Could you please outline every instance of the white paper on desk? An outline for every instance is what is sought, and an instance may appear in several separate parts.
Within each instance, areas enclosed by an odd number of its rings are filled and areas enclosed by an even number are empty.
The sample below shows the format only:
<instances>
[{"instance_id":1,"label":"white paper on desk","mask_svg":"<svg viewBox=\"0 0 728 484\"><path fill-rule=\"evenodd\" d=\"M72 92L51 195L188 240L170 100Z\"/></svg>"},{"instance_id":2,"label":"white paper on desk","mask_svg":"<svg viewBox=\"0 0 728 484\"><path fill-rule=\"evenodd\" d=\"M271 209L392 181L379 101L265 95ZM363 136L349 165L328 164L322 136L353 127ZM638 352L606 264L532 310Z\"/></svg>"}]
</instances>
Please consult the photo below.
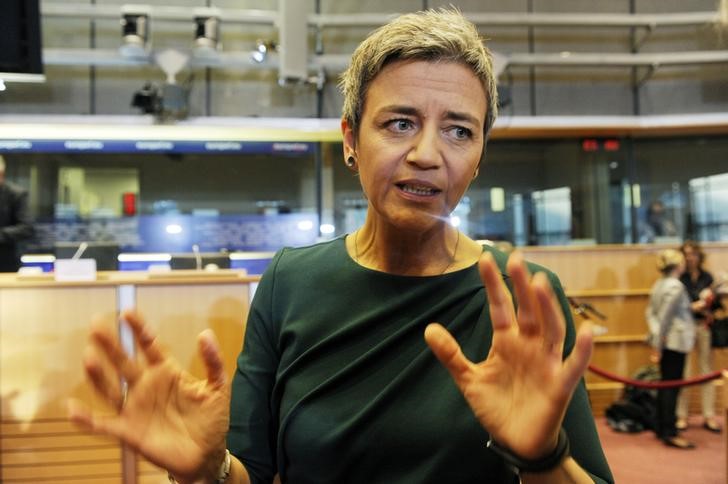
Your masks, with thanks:
<instances>
[{"instance_id":1,"label":"white paper on desk","mask_svg":"<svg viewBox=\"0 0 728 484\"><path fill-rule=\"evenodd\" d=\"M92 281L96 280L96 259L56 259L54 263L54 276L56 281Z\"/></svg>"}]
</instances>

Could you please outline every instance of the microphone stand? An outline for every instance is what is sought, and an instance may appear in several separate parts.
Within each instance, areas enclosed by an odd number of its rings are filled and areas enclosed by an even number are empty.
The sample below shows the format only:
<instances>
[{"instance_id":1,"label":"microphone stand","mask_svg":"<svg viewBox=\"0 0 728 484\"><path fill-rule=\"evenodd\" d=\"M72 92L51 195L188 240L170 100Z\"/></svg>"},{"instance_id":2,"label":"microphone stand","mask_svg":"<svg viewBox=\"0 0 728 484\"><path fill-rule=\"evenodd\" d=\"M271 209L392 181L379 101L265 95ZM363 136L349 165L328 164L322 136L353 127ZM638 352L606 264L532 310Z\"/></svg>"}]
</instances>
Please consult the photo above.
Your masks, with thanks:
<instances>
[{"instance_id":1,"label":"microphone stand","mask_svg":"<svg viewBox=\"0 0 728 484\"><path fill-rule=\"evenodd\" d=\"M593 306L589 303L577 301L575 298L567 297L568 302L573 308L575 313L585 319L590 319L592 315L599 319L599 320L606 321L607 317ZM608 333L608 329L605 325L593 324L592 331L595 337Z\"/></svg>"}]
</instances>

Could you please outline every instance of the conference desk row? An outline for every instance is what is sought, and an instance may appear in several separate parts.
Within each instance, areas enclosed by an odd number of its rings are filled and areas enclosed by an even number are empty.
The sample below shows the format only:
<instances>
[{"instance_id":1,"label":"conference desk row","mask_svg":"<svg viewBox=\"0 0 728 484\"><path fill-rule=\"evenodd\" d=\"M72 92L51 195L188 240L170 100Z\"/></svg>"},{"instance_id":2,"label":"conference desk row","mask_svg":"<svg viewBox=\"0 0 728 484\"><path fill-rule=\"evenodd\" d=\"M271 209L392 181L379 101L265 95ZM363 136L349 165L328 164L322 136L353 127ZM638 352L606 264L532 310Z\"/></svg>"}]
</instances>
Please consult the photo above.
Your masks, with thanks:
<instances>
[{"instance_id":1,"label":"conference desk row","mask_svg":"<svg viewBox=\"0 0 728 484\"><path fill-rule=\"evenodd\" d=\"M203 378L203 365L196 355L196 335L205 328L213 328L221 343L227 373L232 374L242 342L249 304L258 279L233 270L212 271L176 271L168 273L102 272L92 282L55 282L52 275L28 276L0 275L0 482L7 483L156 483L167 482L165 472L135 457L114 440L81 432L66 419L66 399L77 398L107 412L114 411L92 392L82 371L82 355L92 319L114 324L120 308L135 306L143 313L169 349L188 371ZM551 268L559 275L568 295L578 301L589 303L606 316L606 320L596 320L607 332L597 338L592 364L626 377L648 363L649 350L645 345L644 309L652 282L656 279L655 254L662 246L618 246L524 248L527 258ZM599 414L620 395L622 385L588 372L585 376L595 415ZM728 244L707 244L708 266L715 273L728 269ZM715 368L728 366L728 357L718 350ZM692 390L695 410L697 392Z\"/></svg>"}]
</instances>

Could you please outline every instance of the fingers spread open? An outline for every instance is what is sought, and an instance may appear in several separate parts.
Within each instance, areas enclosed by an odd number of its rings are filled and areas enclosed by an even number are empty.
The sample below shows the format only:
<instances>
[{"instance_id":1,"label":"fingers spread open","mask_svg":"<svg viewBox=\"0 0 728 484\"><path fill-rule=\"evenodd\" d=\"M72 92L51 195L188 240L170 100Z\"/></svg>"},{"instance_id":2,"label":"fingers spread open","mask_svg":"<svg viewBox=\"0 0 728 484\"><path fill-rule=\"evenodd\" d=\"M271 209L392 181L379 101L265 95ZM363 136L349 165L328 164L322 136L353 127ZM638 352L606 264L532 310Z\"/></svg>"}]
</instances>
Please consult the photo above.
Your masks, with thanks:
<instances>
[{"instance_id":1,"label":"fingers spread open","mask_svg":"<svg viewBox=\"0 0 728 484\"><path fill-rule=\"evenodd\" d=\"M471 363L463 354L459 345L453 337L442 325L435 323L431 323L426 327L424 336L427 343L440 362L447 368L457 382L460 376L470 369Z\"/></svg>"},{"instance_id":2,"label":"fingers spread open","mask_svg":"<svg viewBox=\"0 0 728 484\"><path fill-rule=\"evenodd\" d=\"M563 351L563 347L565 335L565 322L563 314L546 274L540 272L535 275L533 279L533 285L538 303L543 337L544 341L544 347L551 351L556 355L561 357Z\"/></svg>"},{"instance_id":3,"label":"fingers spread open","mask_svg":"<svg viewBox=\"0 0 728 484\"><path fill-rule=\"evenodd\" d=\"M479 264L479 269L480 275L486 290L489 302L489 309L494 331L496 331L509 328L515 319L515 314L511 297L503 281L501 273L492 255L486 252L480 257Z\"/></svg>"},{"instance_id":4,"label":"fingers spread open","mask_svg":"<svg viewBox=\"0 0 728 484\"><path fill-rule=\"evenodd\" d=\"M131 359L128 356L121 346L117 336L108 327L96 325L92 328L91 335L91 339L100 350L115 368L123 379L130 383L135 382L139 376L140 372L137 364Z\"/></svg>"},{"instance_id":5,"label":"fingers spread open","mask_svg":"<svg viewBox=\"0 0 728 484\"><path fill-rule=\"evenodd\" d=\"M101 358L96 347L90 346L85 349L83 360L84 367L95 391L102 397L117 405L119 405L123 397L118 373L114 370L108 362Z\"/></svg>"},{"instance_id":6,"label":"fingers spread open","mask_svg":"<svg viewBox=\"0 0 728 484\"><path fill-rule=\"evenodd\" d=\"M542 331L539 322L539 313L536 300L531 285L531 276L525 264L523 256L519 251L515 251L510 256L508 260L507 269L510 276L513 281L514 291L518 305L517 318L520 332L529 335L538 335Z\"/></svg>"},{"instance_id":7,"label":"fingers spread open","mask_svg":"<svg viewBox=\"0 0 728 484\"><path fill-rule=\"evenodd\" d=\"M226 382L226 376L220 348L216 337L212 330L206 328L198 337L198 351L204 362L207 374L207 380L209 384L215 387L222 387Z\"/></svg>"},{"instance_id":8,"label":"fingers spread open","mask_svg":"<svg viewBox=\"0 0 728 484\"><path fill-rule=\"evenodd\" d=\"M157 364L164 360L166 353L158 342L154 333L141 316L136 311L128 310L121 313L121 319L125 320L131 328L140 349L149 364Z\"/></svg>"}]
</instances>

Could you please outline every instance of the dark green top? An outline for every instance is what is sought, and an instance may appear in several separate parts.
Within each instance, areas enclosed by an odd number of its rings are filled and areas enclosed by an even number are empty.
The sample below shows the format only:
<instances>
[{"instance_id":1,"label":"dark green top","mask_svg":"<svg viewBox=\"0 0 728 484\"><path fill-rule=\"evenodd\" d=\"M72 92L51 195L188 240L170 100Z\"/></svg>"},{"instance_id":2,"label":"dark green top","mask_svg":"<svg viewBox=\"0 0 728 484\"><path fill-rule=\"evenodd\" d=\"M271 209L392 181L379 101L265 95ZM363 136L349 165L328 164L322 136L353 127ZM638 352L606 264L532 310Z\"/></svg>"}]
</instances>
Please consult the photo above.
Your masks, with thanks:
<instances>
[{"instance_id":1,"label":"dark green top","mask_svg":"<svg viewBox=\"0 0 728 484\"><path fill-rule=\"evenodd\" d=\"M245 464L253 483L270 483L277 472L285 483L449 483L514 483L518 481L497 456L484 446L489 437L475 417L449 375L425 344L423 332L429 322L440 322L456 337L468 359L480 361L487 357L493 333L477 265L441 276L419 277L393 275L360 267L347 253L343 237L309 247L279 250L261 279L249 313L244 346L233 381L228 448ZM601 483L613 481L597 435L583 382L577 389L563 423L572 443L572 456ZM574 343L574 328L563 292L556 276L549 274L567 318L566 353ZM502 267L506 256L494 251ZM531 270L544 270L532 264Z\"/></svg>"}]
</instances>

